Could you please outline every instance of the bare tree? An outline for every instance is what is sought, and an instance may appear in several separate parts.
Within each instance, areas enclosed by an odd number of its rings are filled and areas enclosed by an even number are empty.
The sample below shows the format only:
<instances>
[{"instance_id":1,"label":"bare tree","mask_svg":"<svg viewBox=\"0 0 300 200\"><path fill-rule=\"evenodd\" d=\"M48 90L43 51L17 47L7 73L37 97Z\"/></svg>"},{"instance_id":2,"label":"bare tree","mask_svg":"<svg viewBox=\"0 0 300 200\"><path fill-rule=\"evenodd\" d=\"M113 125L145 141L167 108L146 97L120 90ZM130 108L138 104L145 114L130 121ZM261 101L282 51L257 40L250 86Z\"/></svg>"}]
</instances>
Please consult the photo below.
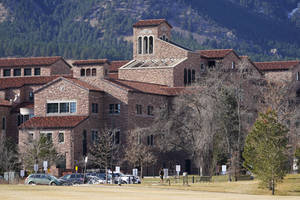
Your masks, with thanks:
<instances>
[{"instance_id":1,"label":"bare tree","mask_svg":"<svg viewBox=\"0 0 300 200\"><path fill-rule=\"evenodd\" d=\"M149 129L143 128L137 128L129 132L127 141L126 146L127 144L125 151L125 156L124 160L131 164L131 165L140 167L141 172L140 173L142 178L143 176L143 169L145 165L153 164L155 163L157 158L154 152L154 147L149 145L147 145L143 142L142 138L145 138L145 136L148 136Z\"/></svg>"},{"instance_id":2,"label":"bare tree","mask_svg":"<svg viewBox=\"0 0 300 200\"><path fill-rule=\"evenodd\" d=\"M105 127L100 132L98 136L96 137L95 141L92 145L89 150L89 157L92 163L99 167L103 169L104 168L106 172L106 183L108 183L108 168L112 168L114 161L118 160L119 149L119 145L115 145L115 131L116 130Z\"/></svg>"},{"instance_id":3,"label":"bare tree","mask_svg":"<svg viewBox=\"0 0 300 200\"><path fill-rule=\"evenodd\" d=\"M18 169L20 164L19 161L19 157L17 145L10 139L4 139L4 138L0 140L0 172L4 172L16 170Z\"/></svg>"}]
</instances>

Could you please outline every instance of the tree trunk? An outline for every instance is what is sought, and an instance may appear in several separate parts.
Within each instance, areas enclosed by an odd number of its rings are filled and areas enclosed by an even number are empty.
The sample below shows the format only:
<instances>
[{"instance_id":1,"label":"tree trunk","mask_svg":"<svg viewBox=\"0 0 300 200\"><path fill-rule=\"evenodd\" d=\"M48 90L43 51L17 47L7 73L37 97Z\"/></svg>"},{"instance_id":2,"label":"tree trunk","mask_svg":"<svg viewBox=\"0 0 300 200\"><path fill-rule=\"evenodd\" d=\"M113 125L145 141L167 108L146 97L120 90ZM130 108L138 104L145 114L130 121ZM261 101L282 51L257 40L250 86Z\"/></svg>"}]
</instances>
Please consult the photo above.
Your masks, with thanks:
<instances>
[{"instance_id":1,"label":"tree trunk","mask_svg":"<svg viewBox=\"0 0 300 200\"><path fill-rule=\"evenodd\" d=\"M276 194L275 193L275 182L273 178L272 180L272 195Z\"/></svg>"}]
</instances>

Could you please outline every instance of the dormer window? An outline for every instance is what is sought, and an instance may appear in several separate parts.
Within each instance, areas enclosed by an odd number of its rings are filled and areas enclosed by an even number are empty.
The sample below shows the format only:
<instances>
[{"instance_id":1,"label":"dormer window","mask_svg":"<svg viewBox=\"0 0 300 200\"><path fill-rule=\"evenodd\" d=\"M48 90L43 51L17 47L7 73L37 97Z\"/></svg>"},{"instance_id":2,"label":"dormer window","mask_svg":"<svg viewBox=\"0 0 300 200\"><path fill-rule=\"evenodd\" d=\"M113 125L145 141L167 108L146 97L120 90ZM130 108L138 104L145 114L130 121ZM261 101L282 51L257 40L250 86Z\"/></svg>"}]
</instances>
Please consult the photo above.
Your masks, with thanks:
<instances>
[{"instance_id":1,"label":"dormer window","mask_svg":"<svg viewBox=\"0 0 300 200\"><path fill-rule=\"evenodd\" d=\"M83 76L85 76L85 69L81 69L80 71L80 75Z\"/></svg>"},{"instance_id":2,"label":"dormer window","mask_svg":"<svg viewBox=\"0 0 300 200\"><path fill-rule=\"evenodd\" d=\"M143 51L144 54L148 54L148 37L145 36L144 38L143 45L144 46Z\"/></svg>"},{"instance_id":3,"label":"dormer window","mask_svg":"<svg viewBox=\"0 0 300 200\"><path fill-rule=\"evenodd\" d=\"M153 52L153 38L151 35L149 38L149 54L152 54Z\"/></svg>"},{"instance_id":4,"label":"dormer window","mask_svg":"<svg viewBox=\"0 0 300 200\"><path fill-rule=\"evenodd\" d=\"M90 76L91 74L91 70L90 69L86 69L86 76Z\"/></svg>"},{"instance_id":5,"label":"dormer window","mask_svg":"<svg viewBox=\"0 0 300 200\"><path fill-rule=\"evenodd\" d=\"M139 37L138 40L138 54L142 54L142 37Z\"/></svg>"}]
</instances>

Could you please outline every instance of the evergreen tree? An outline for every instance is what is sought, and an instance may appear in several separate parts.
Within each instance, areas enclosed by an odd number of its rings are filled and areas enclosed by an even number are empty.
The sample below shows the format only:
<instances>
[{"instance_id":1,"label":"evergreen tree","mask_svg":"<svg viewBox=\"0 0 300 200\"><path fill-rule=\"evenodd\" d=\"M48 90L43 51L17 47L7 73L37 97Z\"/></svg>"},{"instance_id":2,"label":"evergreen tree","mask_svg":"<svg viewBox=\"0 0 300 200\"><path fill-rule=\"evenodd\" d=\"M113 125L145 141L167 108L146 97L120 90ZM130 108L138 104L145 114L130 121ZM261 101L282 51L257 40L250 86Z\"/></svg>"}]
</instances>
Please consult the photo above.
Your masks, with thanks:
<instances>
[{"instance_id":1,"label":"evergreen tree","mask_svg":"<svg viewBox=\"0 0 300 200\"><path fill-rule=\"evenodd\" d=\"M287 172L287 146L288 142L287 133L288 131L286 127L278 122L277 114L274 111L270 110L265 113L260 113L259 117L255 123L253 128L251 132L247 136L243 154L244 160L244 166L250 171L256 175L262 182L263 186L269 186L272 191L272 193L274 196L276 184L283 179Z\"/></svg>"}]
</instances>

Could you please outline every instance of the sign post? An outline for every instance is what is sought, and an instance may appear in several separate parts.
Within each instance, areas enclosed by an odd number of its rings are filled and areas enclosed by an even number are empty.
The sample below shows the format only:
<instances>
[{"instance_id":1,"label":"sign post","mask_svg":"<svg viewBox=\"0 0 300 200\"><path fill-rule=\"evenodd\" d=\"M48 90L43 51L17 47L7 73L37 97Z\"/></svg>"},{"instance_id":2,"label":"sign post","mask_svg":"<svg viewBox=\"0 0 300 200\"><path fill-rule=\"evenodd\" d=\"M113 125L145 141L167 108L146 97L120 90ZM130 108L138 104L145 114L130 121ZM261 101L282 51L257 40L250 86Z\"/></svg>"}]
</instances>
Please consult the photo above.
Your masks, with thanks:
<instances>
[{"instance_id":1,"label":"sign post","mask_svg":"<svg viewBox=\"0 0 300 200\"><path fill-rule=\"evenodd\" d=\"M38 171L38 164L34 164L34 170L36 174Z\"/></svg>"},{"instance_id":2,"label":"sign post","mask_svg":"<svg viewBox=\"0 0 300 200\"><path fill-rule=\"evenodd\" d=\"M83 184L85 181L86 166L88 161L88 157L86 155L84 162L85 162L85 166L84 173Z\"/></svg>"},{"instance_id":3,"label":"sign post","mask_svg":"<svg viewBox=\"0 0 300 200\"><path fill-rule=\"evenodd\" d=\"M222 165L222 174L225 175L227 170L226 167L226 165Z\"/></svg>"},{"instance_id":4,"label":"sign post","mask_svg":"<svg viewBox=\"0 0 300 200\"><path fill-rule=\"evenodd\" d=\"M165 179L168 178L168 169L167 168L163 169L164 171L164 177Z\"/></svg>"},{"instance_id":5,"label":"sign post","mask_svg":"<svg viewBox=\"0 0 300 200\"><path fill-rule=\"evenodd\" d=\"M47 172L48 166L48 161L43 161L43 165L45 173Z\"/></svg>"},{"instance_id":6,"label":"sign post","mask_svg":"<svg viewBox=\"0 0 300 200\"><path fill-rule=\"evenodd\" d=\"M180 165L176 165L176 170L178 178L180 173L181 169L181 166Z\"/></svg>"},{"instance_id":7,"label":"sign post","mask_svg":"<svg viewBox=\"0 0 300 200\"><path fill-rule=\"evenodd\" d=\"M138 176L138 169L134 168L133 171L133 176Z\"/></svg>"},{"instance_id":8,"label":"sign post","mask_svg":"<svg viewBox=\"0 0 300 200\"><path fill-rule=\"evenodd\" d=\"M20 172L20 176L23 178L25 175L25 170L21 170Z\"/></svg>"},{"instance_id":9,"label":"sign post","mask_svg":"<svg viewBox=\"0 0 300 200\"><path fill-rule=\"evenodd\" d=\"M116 166L115 169L116 173L120 173L120 166Z\"/></svg>"}]
</instances>

